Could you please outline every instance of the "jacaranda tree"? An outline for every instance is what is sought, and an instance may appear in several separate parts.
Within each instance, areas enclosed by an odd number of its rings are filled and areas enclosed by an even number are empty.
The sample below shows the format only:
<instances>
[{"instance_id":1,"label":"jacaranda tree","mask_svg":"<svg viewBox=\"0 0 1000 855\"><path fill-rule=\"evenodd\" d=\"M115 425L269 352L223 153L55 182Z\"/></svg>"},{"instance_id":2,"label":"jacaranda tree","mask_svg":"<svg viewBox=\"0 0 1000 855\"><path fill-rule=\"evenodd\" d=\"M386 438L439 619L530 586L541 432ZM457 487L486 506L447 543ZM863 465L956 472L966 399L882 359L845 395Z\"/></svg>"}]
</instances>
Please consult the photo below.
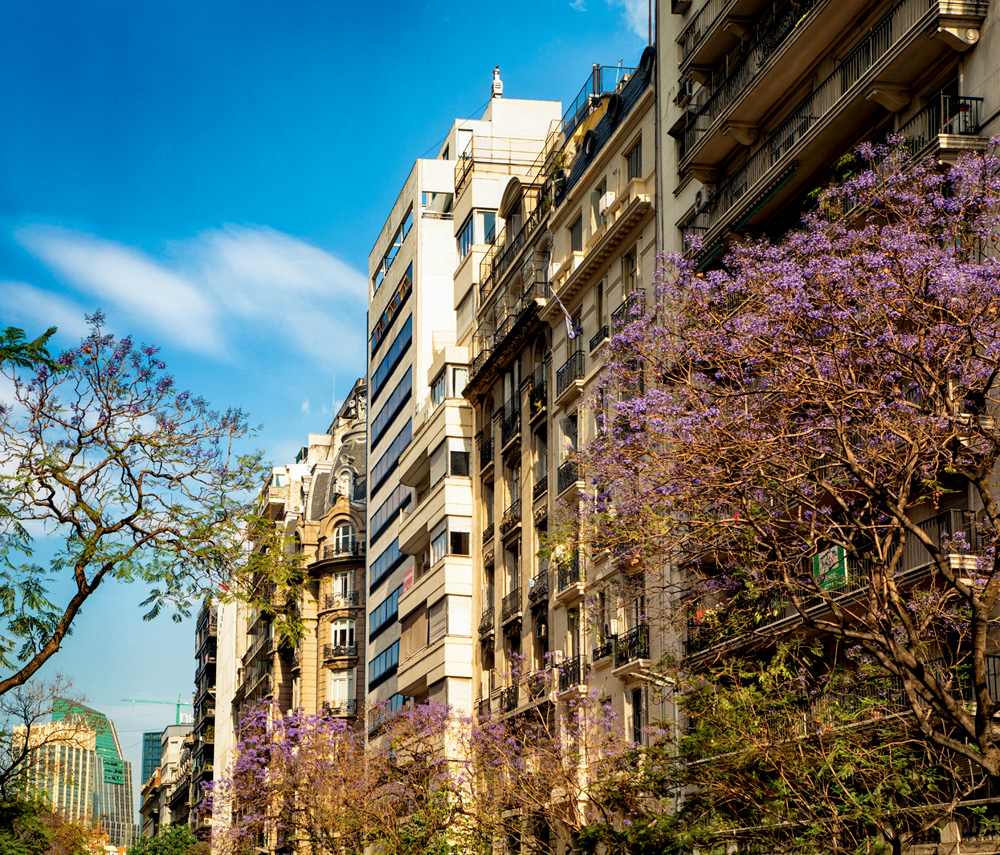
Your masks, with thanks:
<instances>
[{"instance_id":1,"label":"jacaranda tree","mask_svg":"<svg viewBox=\"0 0 1000 855\"><path fill-rule=\"evenodd\" d=\"M676 630L677 677L700 689L689 694L688 774L731 767L704 819L709 827L782 829L770 842L793 841L811 821L820 825L815 839L846 852L881 841L898 849L953 814L955 804L1000 782L1000 662L997 627L1000 569L996 547L1000 524L998 403L1000 362L1000 263L995 256L1000 220L1000 163L993 151L965 156L954 167L912 158L902 141L861 150L867 169L824 193L801 227L778 241L749 240L736 244L719 269L700 271L690 257L666 258L654 294L636 297L631 315L609 344L596 439L581 458L594 483L584 535L615 554L623 571L658 591L649 616ZM783 659L785 671L766 680L782 639L791 637L811 652ZM809 770L839 770L842 792L822 791ZM804 739L799 762L776 760L792 739ZM849 726L860 735L835 746L831 735ZM700 716L721 727L698 729ZM774 728L760 728L769 711Z\"/></svg>"},{"instance_id":2,"label":"jacaranda tree","mask_svg":"<svg viewBox=\"0 0 1000 855\"><path fill-rule=\"evenodd\" d=\"M57 356L53 367L42 338L27 345L8 329L2 342L0 409L0 620L5 628L0 639L0 696L29 680L65 641L81 608L107 581L146 583L151 589L151 615L170 600L180 605L194 592L224 581L237 590L231 579L247 572L243 546L255 525L249 501L255 497L261 478L260 456L244 448L252 432L245 414L237 409L214 411L204 399L177 389L155 349L108 335L99 313L91 318L92 330L79 346ZM32 553L43 540L50 558L47 568L32 562ZM262 559L252 569L261 572Z\"/></svg>"}]
</instances>

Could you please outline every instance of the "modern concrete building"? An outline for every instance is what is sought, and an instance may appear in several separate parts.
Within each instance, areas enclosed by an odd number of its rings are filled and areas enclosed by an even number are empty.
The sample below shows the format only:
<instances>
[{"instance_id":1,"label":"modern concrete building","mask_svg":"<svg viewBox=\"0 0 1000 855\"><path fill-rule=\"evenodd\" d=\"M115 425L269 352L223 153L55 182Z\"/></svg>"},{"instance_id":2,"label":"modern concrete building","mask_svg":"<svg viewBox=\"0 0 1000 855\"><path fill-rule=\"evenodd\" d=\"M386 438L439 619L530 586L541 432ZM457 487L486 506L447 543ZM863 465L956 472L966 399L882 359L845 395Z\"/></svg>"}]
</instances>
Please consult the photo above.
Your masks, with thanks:
<instances>
[{"instance_id":1,"label":"modern concrete building","mask_svg":"<svg viewBox=\"0 0 1000 855\"><path fill-rule=\"evenodd\" d=\"M195 636L195 652L196 666L195 685L191 792L190 807L195 824L202 835L207 834L209 820L200 809L205 793L205 785L213 780L214 772L215 716L217 701L216 672L218 649L217 645L218 607L216 603L206 601L198 613Z\"/></svg>"},{"instance_id":2,"label":"modern concrete building","mask_svg":"<svg viewBox=\"0 0 1000 855\"><path fill-rule=\"evenodd\" d=\"M185 752L185 746L193 743L191 723L167 726L156 738L159 753L154 771L143 784L140 812L141 818L141 835L147 837L154 837L162 826L186 821L189 814L190 784L190 746Z\"/></svg>"},{"instance_id":3,"label":"modern concrete building","mask_svg":"<svg viewBox=\"0 0 1000 855\"><path fill-rule=\"evenodd\" d=\"M435 159L416 161L370 254L368 485L368 603L367 688L371 731L377 727L380 715L398 708L407 698L440 700L464 712L472 706L472 502L469 472L472 432L471 411L461 396L467 378L468 344L476 310L479 260L502 224L497 214L502 186L510 176L526 174L541 152L551 124L558 116L558 103L504 99L497 69L490 103L481 119L455 122Z\"/></svg>"},{"instance_id":4,"label":"modern concrete building","mask_svg":"<svg viewBox=\"0 0 1000 855\"><path fill-rule=\"evenodd\" d=\"M24 727L15 727L14 740L27 738L37 746L38 759L24 771L23 785L29 790L44 793L55 810L70 820L98 827L107 834L113 846L128 847L137 831L134 821L131 763L125 761L114 725L104 714L78 703L57 698L53 702L52 723L33 727L29 737Z\"/></svg>"}]
</instances>

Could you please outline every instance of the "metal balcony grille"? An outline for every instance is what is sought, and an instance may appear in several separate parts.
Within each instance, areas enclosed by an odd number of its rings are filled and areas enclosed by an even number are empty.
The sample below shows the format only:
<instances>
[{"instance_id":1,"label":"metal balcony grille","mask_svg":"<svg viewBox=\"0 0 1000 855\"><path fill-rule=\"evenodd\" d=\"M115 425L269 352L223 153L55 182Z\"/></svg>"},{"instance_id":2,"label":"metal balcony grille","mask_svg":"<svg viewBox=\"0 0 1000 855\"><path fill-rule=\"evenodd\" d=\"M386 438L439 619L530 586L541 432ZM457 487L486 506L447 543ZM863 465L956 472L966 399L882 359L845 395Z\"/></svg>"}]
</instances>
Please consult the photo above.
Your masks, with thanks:
<instances>
[{"instance_id":1,"label":"metal balcony grille","mask_svg":"<svg viewBox=\"0 0 1000 855\"><path fill-rule=\"evenodd\" d=\"M495 618L495 608L491 605L484 610L481 617L478 628L480 636L488 636L494 632Z\"/></svg>"},{"instance_id":2,"label":"metal balcony grille","mask_svg":"<svg viewBox=\"0 0 1000 855\"><path fill-rule=\"evenodd\" d=\"M580 564L578 555L574 555L568 563L559 567L558 575L559 583L559 590L562 591L581 581Z\"/></svg>"},{"instance_id":3,"label":"metal balcony grille","mask_svg":"<svg viewBox=\"0 0 1000 855\"><path fill-rule=\"evenodd\" d=\"M328 660L330 659L346 657L355 657L357 654L357 643L350 644L330 644L324 645L324 658Z\"/></svg>"},{"instance_id":4,"label":"metal balcony grille","mask_svg":"<svg viewBox=\"0 0 1000 855\"><path fill-rule=\"evenodd\" d=\"M521 593L518 587L504 597L502 601L502 620L506 621L521 614Z\"/></svg>"},{"instance_id":5,"label":"metal balcony grille","mask_svg":"<svg viewBox=\"0 0 1000 855\"><path fill-rule=\"evenodd\" d=\"M557 474L557 483L558 493L561 494L575 484L579 480L578 473L578 466L575 460L567 460L558 467Z\"/></svg>"},{"instance_id":6,"label":"metal balcony grille","mask_svg":"<svg viewBox=\"0 0 1000 855\"><path fill-rule=\"evenodd\" d=\"M549 593L549 573L547 568L535 575L532 581L533 583L529 590L528 599L531 604L543 603L547 601Z\"/></svg>"},{"instance_id":7,"label":"metal balcony grille","mask_svg":"<svg viewBox=\"0 0 1000 855\"><path fill-rule=\"evenodd\" d=\"M556 395L559 396L569 387L572 382L583 379L585 372L585 356L582 350L578 350L558 369L556 377Z\"/></svg>"},{"instance_id":8,"label":"metal balcony grille","mask_svg":"<svg viewBox=\"0 0 1000 855\"><path fill-rule=\"evenodd\" d=\"M649 628L647 624L641 624L618 638L616 646L615 665L619 667L636 660L649 658Z\"/></svg>"},{"instance_id":9,"label":"metal balcony grille","mask_svg":"<svg viewBox=\"0 0 1000 855\"><path fill-rule=\"evenodd\" d=\"M566 691L571 688L582 684L586 681L588 667L585 656L581 655L577 655L559 666L559 691Z\"/></svg>"},{"instance_id":10,"label":"metal balcony grille","mask_svg":"<svg viewBox=\"0 0 1000 855\"><path fill-rule=\"evenodd\" d=\"M505 510L499 526L501 534L505 534L516 526L521 521L521 505L520 498L511 503L511 505Z\"/></svg>"}]
</instances>

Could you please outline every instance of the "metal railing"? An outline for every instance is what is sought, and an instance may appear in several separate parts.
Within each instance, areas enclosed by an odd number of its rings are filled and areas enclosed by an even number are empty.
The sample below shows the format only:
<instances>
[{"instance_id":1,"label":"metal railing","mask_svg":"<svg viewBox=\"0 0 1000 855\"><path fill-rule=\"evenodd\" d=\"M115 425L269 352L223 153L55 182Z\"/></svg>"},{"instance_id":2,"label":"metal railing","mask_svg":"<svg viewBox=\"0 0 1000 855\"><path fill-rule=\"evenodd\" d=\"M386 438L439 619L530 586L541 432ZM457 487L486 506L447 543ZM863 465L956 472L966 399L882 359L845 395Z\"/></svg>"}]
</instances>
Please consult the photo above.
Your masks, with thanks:
<instances>
[{"instance_id":1,"label":"metal railing","mask_svg":"<svg viewBox=\"0 0 1000 855\"><path fill-rule=\"evenodd\" d=\"M504 412L504 418L501 425L501 443L502 447L506 447L509 442L513 441L516 437L520 435L521 427L520 421L521 411L516 401L510 401L505 405Z\"/></svg>"},{"instance_id":2,"label":"metal railing","mask_svg":"<svg viewBox=\"0 0 1000 855\"><path fill-rule=\"evenodd\" d=\"M349 644L328 644L324 645L324 659L328 660L336 658L353 657L357 656L357 643L351 643Z\"/></svg>"},{"instance_id":3,"label":"metal railing","mask_svg":"<svg viewBox=\"0 0 1000 855\"><path fill-rule=\"evenodd\" d=\"M567 140L579 124L590 115L591 109L599 100L602 95L614 92L622 82L634 72L634 67L608 66L596 66L574 100L569 105L563 115L563 134Z\"/></svg>"},{"instance_id":4,"label":"metal railing","mask_svg":"<svg viewBox=\"0 0 1000 855\"><path fill-rule=\"evenodd\" d=\"M776 179L791 162L789 156L803 137L821 121L834 113L842 100L866 74L900 43L921 31L919 25L929 13L939 6L941 0L904 0L878 22L828 77L806 96L763 145L748 158L747 162L720 186L718 190L702 207L684 230L686 239L694 233L706 233L721 223L742 198L758 187L771 186L764 180L770 176Z\"/></svg>"},{"instance_id":5,"label":"metal railing","mask_svg":"<svg viewBox=\"0 0 1000 855\"><path fill-rule=\"evenodd\" d=\"M330 610L336 608L357 607L360 603L360 591L350 591L345 594L326 594L324 598L324 610Z\"/></svg>"},{"instance_id":6,"label":"metal railing","mask_svg":"<svg viewBox=\"0 0 1000 855\"><path fill-rule=\"evenodd\" d=\"M592 352L603 342L609 338L609 325L605 323L590 340L589 349Z\"/></svg>"},{"instance_id":7,"label":"metal railing","mask_svg":"<svg viewBox=\"0 0 1000 855\"><path fill-rule=\"evenodd\" d=\"M547 567L534 576L529 590L528 597L530 604L535 604L547 602L549 593L549 573Z\"/></svg>"},{"instance_id":8,"label":"metal railing","mask_svg":"<svg viewBox=\"0 0 1000 855\"><path fill-rule=\"evenodd\" d=\"M342 699L328 700L323 703L324 710L330 715L339 716L343 715L352 716L357 714L357 700L353 698L349 699Z\"/></svg>"},{"instance_id":9,"label":"metal railing","mask_svg":"<svg viewBox=\"0 0 1000 855\"><path fill-rule=\"evenodd\" d=\"M543 475L534 482L532 491L533 499L537 499L547 492L548 484L548 475Z\"/></svg>"},{"instance_id":10,"label":"metal railing","mask_svg":"<svg viewBox=\"0 0 1000 855\"><path fill-rule=\"evenodd\" d=\"M323 547L323 556L324 560L339 558L360 557L365 555L365 543L357 540L355 543L344 545L328 545Z\"/></svg>"},{"instance_id":11,"label":"metal railing","mask_svg":"<svg viewBox=\"0 0 1000 855\"><path fill-rule=\"evenodd\" d=\"M490 635L494 632L495 622L495 607L491 605L483 611L478 627L478 632L481 637Z\"/></svg>"},{"instance_id":12,"label":"metal railing","mask_svg":"<svg viewBox=\"0 0 1000 855\"><path fill-rule=\"evenodd\" d=\"M557 491L560 495L574 485L580 480L579 475L579 468L577 462L571 459L566 461L559 466L557 472Z\"/></svg>"},{"instance_id":13,"label":"metal railing","mask_svg":"<svg viewBox=\"0 0 1000 855\"><path fill-rule=\"evenodd\" d=\"M788 36L796 31L802 18L818 4L828 0L803 0L794 4L789 3L773 17L757 19L744 42L752 46L734 69L707 99L699 109L685 131L681 141L681 161L690 156L698 146L699 139L711 128L723 113L744 94Z\"/></svg>"},{"instance_id":14,"label":"metal railing","mask_svg":"<svg viewBox=\"0 0 1000 855\"><path fill-rule=\"evenodd\" d=\"M484 543L492 539L494 535L494 523L490 522L484 527L483 534L483 541Z\"/></svg>"},{"instance_id":15,"label":"metal railing","mask_svg":"<svg viewBox=\"0 0 1000 855\"><path fill-rule=\"evenodd\" d=\"M547 407L547 386L548 362L536 366L533 373L532 386L529 398L530 415L533 417Z\"/></svg>"},{"instance_id":16,"label":"metal railing","mask_svg":"<svg viewBox=\"0 0 1000 855\"><path fill-rule=\"evenodd\" d=\"M518 686L515 685L501 689L500 694L500 707L503 712L510 712L516 709L518 704Z\"/></svg>"},{"instance_id":17,"label":"metal railing","mask_svg":"<svg viewBox=\"0 0 1000 855\"><path fill-rule=\"evenodd\" d=\"M502 602L502 620L506 621L521 614L521 593L519 587L512 591L503 597Z\"/></svg>"},{"instance_id":18,"label":"metal railing","mask_svg":"<svg viewBox=\"0 0 1000 855\"><path fill-rule=\"evenodd\" d=\"M576 350L557 371L556 380L556 395L559 396L569 387L571 383L577 380L582 380L585 374L585 353L581 350Z\"/></svg>"},{"instance_id":19,"label":"metal railing","mask_svg":"<svg viewBox=\"0 0 1000 855\"><path fill-rule=\"evenodd\" d=\"M521 520L521 502L518 498L510 504L505 510L500 522L499 529L501 534L505 534L516 526Z\"/></svg>"},{"instance_id":20,"label":"metal railing","mask_svg":"<svg viewBox=\"0 0 1000 855\"><path fill-rule=\"evenodd\" d=\"M477 713L479 718L484 718L490 715L491 709L491 704L489 696L484 698L480 698L477 703Z\"/></svg>"},{"instance_id":21,"label":"metal railing","mask_svg":"<svg viewBox=\"0 0 1000 855\"><path fill-rule=\"evenodd\" d=\"M636 660L649 658L649 624L641 624L617 638L615 654L615 666L619 667Z\"/></svg>"},{"instance_id":22,"label":"metal railing","mask_svg":"<svg viewBox=\"0 0 1000 855\"><path fill-rule=\"evenodd\" d=\"M681 63L686 59L711 31L715 24L732 5L735 0L708 0L694 16L677 41L681 46Z\"/></svg>"},{"instance_id":23,"label":"metal railing","mask_svg":"<svg viewBox=\"0 0 1000 855\"><path fill-rule=\"evenodd\" d=\"M559 665L559 691L564 692L576 686L582 685L586 680L588 672L588 664L584 655L577 655L572 658L567 660Z\"/></svg>"},{"instance_id":24,"label":"metal railing","mask_svg":"<svg viewBox=\"0 0 1000 855\"><path fill-rule=\"evenodd\" d=\"M481 439L478 446L479 454L479 464L481 469L494 461L494 441L491 433L490 436Z\"/></svg>"},{"instance_id":25,"label":"metal railing","mask_svg":"<svg viewBox=\"0 0 1000 855\"><path fill-rule=\"evenodd\" d=\"M902 126L897 133L904 138L904 143L913 155L916 155L942 135L977 136L979 131L979 110L983 99L976 97L947 95L942 92Z\"/></svg>"},{"instance_id":26,"label":"metal railing","mask_svg":"<svg viewBox=\"0 0 1000 855\"><path fill-rule=\"evenodd\" d=\"M615 650L615 644L617 636L611 636L606 639L593 650L593 661L596 662L606 659L610 659L614 654Z\"/></svg>"},{"instance_id":27,"label":"metal railing","mask_svg":"<svg viewBox=\"0 0 1000 855\"><path fill-rule=\"evenodd\" d=\"M490 173L511 174L514 168L531 166L537 159L540 147L539 140L497 137L473 137L457 160L454 173L455 183L455 194L456 200L473 170Z\"/></svg>"},{"instance_id":28,"label":"metal railing","mask_svg":"<svg viewBox=\"0 0 1000 855\"><path fill-rule=\"evenodd\" d=\"M559 592L563 591L569 588L570 586L581 582L581 572L579 554L574 554L569 561L559 566L558 571Z\"/></svg>"}]
</instances>

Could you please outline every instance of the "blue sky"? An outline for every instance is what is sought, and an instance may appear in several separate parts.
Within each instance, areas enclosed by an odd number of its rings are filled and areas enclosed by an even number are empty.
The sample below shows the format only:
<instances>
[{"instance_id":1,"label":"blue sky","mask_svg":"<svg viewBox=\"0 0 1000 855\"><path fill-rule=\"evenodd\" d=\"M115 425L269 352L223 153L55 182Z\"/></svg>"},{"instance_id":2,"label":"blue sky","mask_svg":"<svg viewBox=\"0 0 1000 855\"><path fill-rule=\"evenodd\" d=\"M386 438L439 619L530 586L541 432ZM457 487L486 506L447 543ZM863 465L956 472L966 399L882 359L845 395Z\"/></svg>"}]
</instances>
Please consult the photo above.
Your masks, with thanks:
<instances>
[{"instance_id":1,"label":"blue sky","mask_svg":"<svg viewBox=\"0 0 1000 855\"><path fill-rule=\"evenodd\" d=\"M56 323L62 345L83 335L85 313L102 308L113 330L159 346L179 385L204 395L219 407L242 406L263 426L258 443L275 463L288 461L310 433L326 429L333 404L362 372L368 253L415 158L433 155L454 118L478 118L486 104L494 65L500 65L505 97L570 101L596 63L634 65L646 41L648 0L508 0L504 3L177 0L7 0L0 7L0 323L36 332ZM115 718L132 761L139 759L139 732L173 722L173 707L121 704L119 698L170 699L193 688L193 628L163 619L144 625L138 607L142 590L108 588L89 604L74 635L46 672L68 674L91 704Z\"/></svg>"}]
</instances>

